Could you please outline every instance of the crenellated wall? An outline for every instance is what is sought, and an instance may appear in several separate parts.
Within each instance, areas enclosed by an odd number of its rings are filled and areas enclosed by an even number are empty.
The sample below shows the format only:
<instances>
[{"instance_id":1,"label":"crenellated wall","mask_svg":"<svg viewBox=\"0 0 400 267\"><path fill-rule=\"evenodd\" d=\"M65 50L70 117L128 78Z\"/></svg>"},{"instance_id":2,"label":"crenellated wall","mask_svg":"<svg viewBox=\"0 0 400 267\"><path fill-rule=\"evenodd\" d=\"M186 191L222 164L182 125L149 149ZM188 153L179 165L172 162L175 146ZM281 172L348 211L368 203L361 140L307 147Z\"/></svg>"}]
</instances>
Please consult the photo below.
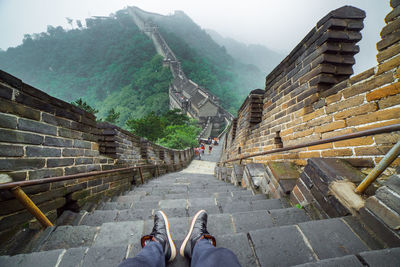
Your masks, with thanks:
<instances>
[{"instance_id":1,"label":"crenellated wall","mask_svg":"<svg viewBox=\"0 0 400 267\"><path fill-rule=\"evenodd\" d=\"M226 147L222 160L263 151L308 142L400 122L400 57L399 4L392 0L393 11L388 14L385 20L387 24L381 31L382 40L377 44L378 54L378 66L351 77L353 73L352 67L355 63L354 56L360 49L356 44L361 38L361 32L365 11L349 6L345 6L331 12L322 19L317 24L283 61L266 77L266 85L263 100L262 121L252 125L249 108L252 92L238 112L236 128L234 123L226 137ZM281 154L274 154L247 159L247 162L258 162L265 163L269 161L290 160L301 166L306 165L307 159L317 157L335 157L344 158L357 167L373 167L400 137L399 133L391 133L326 144L297 150ZM398 158L392 166L400 165Z\"/></svg>"},{"instance_id":2,"label":"crenellated wall","mask_svg":"<svg viewBox=\"0 0 400 267\"><path fill-rule=\"evenodd\" d=\"M143 169L143 173L145 180L169 171L179 170L190 162L193 156L193 149L179 150L165 148L138 137L127 131L105 122L97 123L95 116L59 99L50 96L24 83L19 79L0 70L0 183L15 181L22 181L107 170L126 167L154 164L163 165L158 168L150 167ZM128 189L133 185L142 182L137 171L130 170L115 173L94 175L87 178L63 182L24 187L25 191L53 221L64 209L79 210L89 202L96 201L106 196L111 196ZM7 191L0 191L0 234L12 225L17 226L31 220L32 216L18 204L11 193ZM174 160L169 156L174 154Z\"/></svg>"}]
</instances>

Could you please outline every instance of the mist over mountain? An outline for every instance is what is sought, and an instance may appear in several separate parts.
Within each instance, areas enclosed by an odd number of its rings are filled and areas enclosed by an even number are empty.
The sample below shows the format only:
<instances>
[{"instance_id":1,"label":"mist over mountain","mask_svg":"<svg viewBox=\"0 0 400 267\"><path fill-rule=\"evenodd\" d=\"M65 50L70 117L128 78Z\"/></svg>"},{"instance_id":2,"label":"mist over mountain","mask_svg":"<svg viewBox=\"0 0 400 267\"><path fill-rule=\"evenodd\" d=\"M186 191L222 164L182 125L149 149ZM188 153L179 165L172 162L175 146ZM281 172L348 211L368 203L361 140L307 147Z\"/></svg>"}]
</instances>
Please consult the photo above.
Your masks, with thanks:
<instances>
[{"instance_id":1,"label":"mist over mountain","mask_svg":"<svg viewBox=\"0 0 400 267\"><path fill-rule=\"evenodd\" d=\"M260 69L262 73L267 74L275 68L283 59L285 55L276 52L262 45L254 44L247 44L240 42L228 37L224 37L217 32L211 29L206 29L206 31L212 38L215 42L221 46L225 47L227 51L231 56L237 60L246 64L252 64L256 66Z\"/></svg>"},{"instance_id":2,"label":"mist over mountain","mask_svg":"<svg viewBox=\"0 0 400 267\"><path fill-rule=\"evenodd\" d=\"M86 25L70 29L48 26L48 31L25 36L23 44L0 52L0 68L20 78L29 84L54 96L70 102L80 98L99 110L97 117L105 118L109 110L113 108L121 114L118 125L123 126L129 118L141 117L152 111L159 115L169 109L168 89L172 76L169 69L162 66L162 57L156 54L152 41L140 31L126 10L120 10L113 15L86 19ZM262 88L265 76L257 67L240 62L232 57L203 30L182 12L167 16L152 14L152 18L158 26L162 35L181 62L186 75L195 82L207 88L221 99L221 104L233 114L251 89Z\"/></svg>"}]
</instances>

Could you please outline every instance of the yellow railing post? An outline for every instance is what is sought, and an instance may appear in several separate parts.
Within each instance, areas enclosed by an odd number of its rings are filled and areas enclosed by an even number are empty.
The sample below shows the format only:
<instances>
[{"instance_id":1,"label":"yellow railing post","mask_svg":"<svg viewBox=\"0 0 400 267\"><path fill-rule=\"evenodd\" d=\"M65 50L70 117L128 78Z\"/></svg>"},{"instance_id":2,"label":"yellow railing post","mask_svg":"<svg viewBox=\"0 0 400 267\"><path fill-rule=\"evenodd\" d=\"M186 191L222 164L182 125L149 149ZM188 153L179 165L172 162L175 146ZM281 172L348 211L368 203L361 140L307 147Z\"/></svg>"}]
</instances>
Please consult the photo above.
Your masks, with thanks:
<instances>
[{"instance_id":1,"label":"yellow railing post","mask_svg":"<svg viewBox=\"0 0 400 267\"><path fill-rule=\"evenodd\" d=\"M380 174L397 158L400 153L400 139L385 156L375 167L368 175L358 186L355 190L356 193L360 194L365 191L366 188L377 179Z\"/></svg>"},{"instance_id":2,"label":"yellow railing post","mask_svg":"<svg viewBox=\"0 0 400 267\"><path fill-rule=\"evenodd\" d=\"M10 190L16 198L33 216L45 227L50 227L54 225L48 220L48 219L41 211L32 201L24 192L19 186L18 186L11 189Z\"/></svg>"}]
</instances>

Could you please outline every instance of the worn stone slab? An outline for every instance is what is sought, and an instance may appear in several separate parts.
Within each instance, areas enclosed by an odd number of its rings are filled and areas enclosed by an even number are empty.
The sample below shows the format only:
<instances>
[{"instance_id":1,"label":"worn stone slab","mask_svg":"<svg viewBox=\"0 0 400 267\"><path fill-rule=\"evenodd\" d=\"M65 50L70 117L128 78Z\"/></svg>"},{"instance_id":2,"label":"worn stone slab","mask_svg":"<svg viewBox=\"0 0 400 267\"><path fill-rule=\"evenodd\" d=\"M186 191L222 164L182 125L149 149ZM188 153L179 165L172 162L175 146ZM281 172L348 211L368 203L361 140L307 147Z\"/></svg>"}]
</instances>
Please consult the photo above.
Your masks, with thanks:
<instances>
[{"instance_id":1,"label":"worn stone slab","mask_svg":"<svg viewBox=\"0 0 400 267\"><path fill-rule=\"evenodd\" d=\"M309 263L301 264L302 265L297 265L294 267L336 267L343 266L360 267L364 266L358 259L355 255L343 256L345 257L326 259L321 261Z\"/></svg>"},{"instance_id":2,"label":"worn stone slab","mask_svg":"<svg viewBox=\"0 0 400 267\"><path fill-rule=\"evenodd\" d=\"M244 212L253 210L250 202L229 202L225 204L221 204L221 206L223 213L227 213Z\"/></svg>"},{"instance_id":3,"label":"worn stone slab","mask_svg":"<svg viewBox=\"0 0 400 267\"><path fill-rule=\"evenodd\" d=\"M132 208L137 209L159 209L159 201L138 201L140 202L135 202L132 207Z\"/></svg>"},{"instance_id":4,"label":"worn stone slab","mask_svg":"<svg viewBox=\"0 0 400 267\"><path fill-rule=\"evenodd\" d=\"M164 209L161 210L168 216L168 218L178 217L179 218L184 217L188 217L188 214L187 209L183 208L166 208Z\"/></svg>"},{"instance_id":5,"label":"worn stone slab","mask_svg":"<svg viewBox=\"0 0 400 267\"><path fill-rule=\"evenodd\" d=\"M376 192L376 197L386 205L390 208L392 209L399 214L400 214L400 194L399 194L393 190L392 190L386 186L381 186Z\"/></svg>"},{"instance_id":6,"label":"worn stone slab","mask_svg":"<svg viewBox=\"0 0 400 267\"><path fill-rule=\"evenodd\" d=\"M233 191L231 192L232 196L232 197L237 198L235 197L250 196L254 196L252 192L253 191L247 190L235 190L237 191Z\"/></svg>"},{"instance_id":7,"label":"worn stone slab","mask_svg":"<svg viewBox=\"0 0 400 267\"><path fill-rule=\"evenodd\" d=\"M105 223L102 225L94 243L93 246L107 247L124 245L133 244L139 240L143 234L144 225L144 221L133 221L131 222L123 222Z\"/></svg>"},{"instance_id":8,"label":"worn stone slab","mask_svg":"<svg viewBox=\"0 0 400 267\"><path fill-rule=\"evenodd\" d=\"M82 266L89 267L101 267L118 266L124 259L126 255L127 251L127 246L117 246L113 247L93 247L89 249L84 259Z\"/></svg>"},{"instance_id":9,"label":"worn stone slab","mask_svg":"<svg viewBox=\"0 0 400 267\"><path fill-rule=\"evenodd\" d=\"M28 254L22 254L16 255L11 257L5 256L0 257L0 266L16 266L29 267L36 266L51 267L55 266L62 254L66 250L60 249L56 250L53 250L41 252L37 252Z\"/></svg>"},{"instance_id":10,"label":"worn stone slab","mask_svg":"<svg viewBox=\"0 0 400 267\"><path fill-rule=\"evenodd\" d=\"M308 217L303 209L293 208L288 208L284 209L277 209L269 210L268 212L272 218L274 226L278 226L291 225L304 222L306 222L312 220Z\"/></svg>"},{"instance_id":11,"label":"worn stone slab","mask_svg":"<svg viewBox=\"0 0 400 267\"><path fill-rule=\"evenodd\" d=\"M400 216L398 213L391 209L382 202L377 198L375 196L371 196L373 197L370 197L366 200L365 207L375 214L378 217L383 221L391 228L395 230L399 230L400 228Z\"/></svg>"},{"instance_id":12,"label":"worn stone slab","mask_svg":"<svg viewBox=\"0 0 400 267\"><path fill-rule=\"evenodd\" d=\"M312 221L298 224L301 230L309 241L316 254L318 255L319 259L324 259L343 256L351 254L356 254L362 251L368 250L368 248L349 228L345 223L336 217L335 219L331 219L316 221Z\"/></svg>"},{"instance_id":13,"label":"worn stone slab","mask_svg":"<svg viewBox=\"0 0 400 267\"><path fill-rule=\"evenodd\" d=\"M81 225L83 226L60 226L55 229L52 233L49 238L44 244L40 250L44 251L45 250L62 249L60 248L66 249L75 247L90 246L93 242L95 235L98 231L98 227L87 226Z\"/></svg>"},{"instance_id":14,"label":"worn stone slab","mask_svg":"<svg viewBox=\"0 0 400 267\"><path fill-rule=\"evenodd\" d=\"M120 210L127 209L131 208L132 204L133 203L129 203L113 202L106 202L98 209L103 210Z\"/></svg>"},{"instance_id":15,"label":"worn stone slab","mask_svg":"<svg viewBox=\"0 0 400 267\"><path fill-rule=\"evenodd\" d=\"M209 214L208 217L208 221L207 228L211 235L215 235L215 236L231 234L235 233L234 227L232 223L232 219L231 215L227 214Z\"/></svg>"},{"instance_id":16,"label":"worn stone slab","mask_svg":"<svg viewBox=\"0 0 400 267\"><path fill-rule=\"evenodd\" d=\"M206 210L208 214L219 214L221 213L219 207L215 205L211 206L207 206L195 207L189 207L188 210L188 215L190 216L194 216L198 211L202 209Z\"/></svg>"},{"instance_id":17,"label":"worn stone slab","mask_svg":"<svg viewBox=\"0 0 400 267\"><path fill-rule=\"evenodd\" d=\"M131 204L135 202L137 202L143 197L139 196L127 195L125 196L121 196L117 197L116 202L122 203L126 203Z\"/></svg>"},{"instance_id":18,"label":"worn stone slab","mask_svg":"<svg viewBox=\"0 0 400 267\"><path fill-rule=\"evenodd\" d=\"M358 235L369 248L375 250L384 248L384 244L380 241L374 237L369 234L369 233L362 224L359 220L359 219L353 216L348 216L340 218L352 229L353 233L354 232Z\"/></svg>"},{"instance_id":19,"label":"worn stone slab","mask_svg":"<svg viewBox=\"0 0 400 267\"><path fill-rule=\"evenodd\" d=\"M400 194L400 174L396 174L398 175L393 175L391 176L385 181L385 185L391 189L399 194Z\"/></svg>"},{"instance_id":20,"label":"worn stone slab","mask_svg":"<svg viewBox=\"0 0 400 267\"><path fill-rule=\"evenodd\" d=\"M214 193L213 195L215 198L226 197L232 197L232 194L234 193L230 192L216 192L218 193Z\"/></svg>"},{"instance_id":21,"label":"worn stone slab","mask_svg":"<svg viewBox=\"0 0 400 267\"><path fill-rule=\"evenodd\" d=\"M396 266L400 266L400 248L398 247L396 248L392 248L372 251L362 252L359 254L370 267L392 266L394 267Z\"/></svg>"},{"instance_id":22,"label":"worn stone slab","mask_svg":"<svg viewBox=\"0 0 400 267\"><path fill-rule=\"evenodd\" d=\"M164 199L166 200L171 199L184 199L188 197L187 193L177 193L175 194L168 194L164 195Z\"/></svg>"},{"instance_id":23,"label":"worn stone slab","mask_svg":"<svg viewBox=\"0 0 400 267\"><path fill-rule=\"evenodd\" d=\"M82 262L84 257L89 249L90 248L84 247L79 247L77 248L71 248L67 250L63 256L61 261L59 267L69 267L82 266Z\"/></svg>"},{"instance_id":24,"label":"worn stone slab","mask_svg":"<svg viewBox=\"0 0 400 267\"><path fill-rule=\"evenodd\" d=\"M281 227L276 227L253 231L250 232L250 236L253 243L256 255L260 262L261 266L290 266L315 261L313 254L305 242L299 230L296 226L283 226Z\"/></svg>"},{"instance_id":25,"label":"worn stone slab","mask_svg":"<svg viewBox=\"0 0 400 267\"><path fill-rule=\"evenodd\" d=\"M204 206L209 206L216 205L215 199L213 198L189 198L188 203L189 207L200 207L200 208Z\"/></svg>"},{"instance_id":26,"label":"worn stone slab","mask_svg":"<svg viewBox=\"0 0 400 267\"><path fill-rule=\"evenodd\" d=\"M244 171L243 165L233 164L233 168L231 176L231 180L234 185L238 185L241 181L243 177L243 169Z\"/></svg>"},{"instance_id":27,"label":"worn stone slab","mask_svg":"<svg viewBox=\"0 0 400 267\"><path fill-rule=\"evenodd\" d=\"M251 202L252 210L264 210L279 209L284 208L284 207L281 200L279 199L268 199L264 200L256 200Z\"/></svg>"},{"instance_id":28,"label":"worn stone slab","mask_svg":"<svg viewBox=\"0 0 400 267\"><path fill-rule=\"evenodd\" d=\"M116 221L115 220L117 216L118 212L119 211L113 210L96 210L91 213L86 214L83 218L80 223L80 225L97 226L101 226L103 223Z\"/></svg>"},{"instance_id":29,"label":"worn stone slab","mask_svg":"<svg viewBox=\"0 0 400 267\"><path fill-rule=\"evenodd\" d=\"M117 217L116 217L115 221L129 221L144 220L152 218L153 214L152 215L152 210L148 209L129 209L125 210L120 210Z\"/></svg>"},{"instance_id":30,"label":"worn stone slab","mask_svg":"<svg viewBox=\"0 0 400 267\"><path fill-rule=\"evenodd\" d=\"M267 211L261 210L259 211L253 211L236 213L232 214L233 220L234 225L236 229L237 234L238 233L242 232L243 233L255 230L272 227L273 226L273 222L271 216L268 215Z\"/></svg>"},{"instance_id":31,"label":"worn stone slab","mask_svg":"<svg viewBox=\"0 0 400 267\"><path fill-rule=\"evenodd\" d=\"M221 247L229 249L236 255L238 259L240 264L243 266L256 266L256 261L253 253L250 247L250 245L246 234L242 233L239 233L239 234L219 236L217 240L217 247Z\"/></svg>"},{"instance_id":32,"label":"worn stone slab","mask_svg":"<svg viewBox=\"0 0 400 267\"><path fill-rule=\"evenodd\" d=\"M179 208L186 209L188 203L187 199L170 199L168 200L161 200L160 203L160 209L175 208Z\"/></svg>"}]
</instances>

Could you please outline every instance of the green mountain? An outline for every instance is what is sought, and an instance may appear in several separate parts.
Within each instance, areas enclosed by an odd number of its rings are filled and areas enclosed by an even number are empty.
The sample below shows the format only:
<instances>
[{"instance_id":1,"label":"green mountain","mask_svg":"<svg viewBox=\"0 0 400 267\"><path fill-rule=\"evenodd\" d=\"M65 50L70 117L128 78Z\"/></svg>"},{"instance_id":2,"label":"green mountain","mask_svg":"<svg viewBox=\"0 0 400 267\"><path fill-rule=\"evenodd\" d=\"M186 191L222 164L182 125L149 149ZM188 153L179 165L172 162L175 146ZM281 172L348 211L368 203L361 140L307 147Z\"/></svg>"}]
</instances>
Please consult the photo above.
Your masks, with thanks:
<instances>
[{"instance_id":1,"label":"green mountain","mask_svg":"<svg viewBox=\"0 0 400 267\"><path fill-rule=\"evenodd\" d=\"M283 60L284 56L262 45L252 44L248 45L237 41L231 38L224 37L215 31L211 29L207 29L206 31L212 38L216 43L226 48L226 51L234 58L239 61L247 64L251 64L256 66L266 75L270 72Z\"/></svg>"},{"instance_id":2,"label":"green mountain","mask_svg":"<svg viewBox=\"0 0 400 267\"><path fill-rule=\"evenodd\" d=\"M71 30L49 26L47 32L25 36L21 46L0 51L0 68L20 78L26 82L54 96L70 102L80 98L99 110L98 117L105 118L109 110L113 109L121 114L118 125L124 126L129 117L138 118L152 112L160 114L168 110L168 86L172 78L169 69L162 66L162 57L157 55L151 40L139 30L125 10L121 10L111 17L86 19L86 26ZM220 98L223 106L232 112L236 111L243 99L250 90L262 86L264 78L256 66L241 63L231 57L224 48L215 43L210 36L181 11L171 16L158 16L157 23L163 36L182 63L183 68L188 77L198 84L206 87Z\"/></svg>"}]
</instances>

